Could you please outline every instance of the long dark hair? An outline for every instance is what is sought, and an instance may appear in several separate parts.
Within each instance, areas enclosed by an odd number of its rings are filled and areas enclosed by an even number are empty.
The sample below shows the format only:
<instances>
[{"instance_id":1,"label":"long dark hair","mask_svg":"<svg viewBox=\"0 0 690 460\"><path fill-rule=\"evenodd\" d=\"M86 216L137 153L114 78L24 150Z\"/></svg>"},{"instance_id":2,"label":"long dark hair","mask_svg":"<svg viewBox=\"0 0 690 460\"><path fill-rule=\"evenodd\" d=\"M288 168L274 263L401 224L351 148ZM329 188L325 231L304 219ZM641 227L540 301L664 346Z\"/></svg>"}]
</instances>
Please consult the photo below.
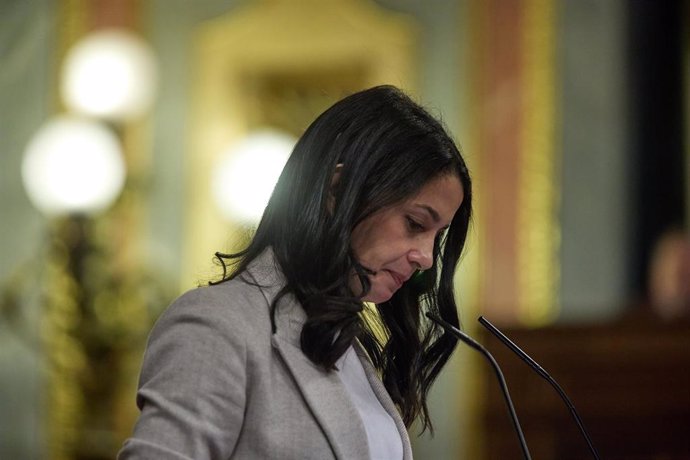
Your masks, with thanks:
<instances>
[{"instance_id":1,"label":"long dark hair","mask_svg":"<svg viewBox=\"0 0 690 460\"><path fill-rule=\"evenodd\" d=\"M426 401L429 390L457 343L422 315L425 308L458 327L459 323L454 296L454 271L464 246L471 218L472 188L468 170L457 147L439 122L396 87L378 86L346 97L321 114L299 139L279 179L251 243L241 252L234 254L216 253L224 267L228 261L234 268L222 280L233 278L267 248L271 247L288 283L272 306L274 310L281 295L291 293L302 303L308 317L301 334L301 349L311 361L326 369L333 369L337 360L357 338L381 374L383 382L407 426L420 416L423 429L432 428ZM437 238L434 249L434 266L420 277L408 281L387 301L376 306L378 313L375 326L363 313L362 292L352 292L348 279L356 273L366 293L370 286L366 270L353 256L350 243L352 230L363 220L380 210L410 198L432 179L448 174L456 176L462 184L464 199L444 237ZM337 167L340 175L336 186L331 184Z\"/></svg>"}]
</instances>

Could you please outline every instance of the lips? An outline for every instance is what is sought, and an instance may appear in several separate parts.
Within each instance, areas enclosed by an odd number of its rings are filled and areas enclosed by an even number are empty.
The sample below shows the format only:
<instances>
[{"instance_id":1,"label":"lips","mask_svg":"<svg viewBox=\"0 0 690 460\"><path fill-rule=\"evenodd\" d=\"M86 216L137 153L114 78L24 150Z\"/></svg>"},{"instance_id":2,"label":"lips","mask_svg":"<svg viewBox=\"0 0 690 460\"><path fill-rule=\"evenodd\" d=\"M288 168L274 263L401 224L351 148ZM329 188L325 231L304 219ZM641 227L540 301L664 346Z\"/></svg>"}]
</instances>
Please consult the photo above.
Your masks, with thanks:
<instances>
[{"instance_id":1,"label":"lips","mask_svg":"<svg viewBox=\"0 0 690 460\"><path fill-rule=\"evenodd\" d=\"M396 285L396 289L399 289L402 285L407 279L407 278L400 274L399 273L388 270L389 273L394 281Z\"/></svg>"}]
</instances>

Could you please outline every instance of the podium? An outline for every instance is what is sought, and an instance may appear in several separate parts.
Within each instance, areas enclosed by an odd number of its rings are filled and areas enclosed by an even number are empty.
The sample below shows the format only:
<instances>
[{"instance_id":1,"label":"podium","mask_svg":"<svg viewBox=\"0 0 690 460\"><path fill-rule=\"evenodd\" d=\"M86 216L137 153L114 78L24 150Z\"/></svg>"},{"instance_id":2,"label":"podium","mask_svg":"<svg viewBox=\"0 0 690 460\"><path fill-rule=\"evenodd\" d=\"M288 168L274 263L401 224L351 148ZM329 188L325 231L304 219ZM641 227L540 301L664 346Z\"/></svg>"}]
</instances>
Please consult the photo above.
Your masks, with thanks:
<instances>
[{"instance_id":1,"label":"podium","mask_svg":"<svg viewBox=\"0 0 690 460\"><path fill-rule=\"evenodd\" d=\"M539 363L562 387L574 404L602 458L608 460L690 460L690 320L665 322L647 313L636 313L610 324L553 326L536 329L502 328L503 332ZM533 458L541 460L579 460L592 457L567 408L549 385L487 331L480 331L479 339L495 357L502 368ZM484 442L485 460L519 458L520 448L499 387L489 368L483 368L483 395L481 421L486 438Z\"/></svg>"}]
</instances>

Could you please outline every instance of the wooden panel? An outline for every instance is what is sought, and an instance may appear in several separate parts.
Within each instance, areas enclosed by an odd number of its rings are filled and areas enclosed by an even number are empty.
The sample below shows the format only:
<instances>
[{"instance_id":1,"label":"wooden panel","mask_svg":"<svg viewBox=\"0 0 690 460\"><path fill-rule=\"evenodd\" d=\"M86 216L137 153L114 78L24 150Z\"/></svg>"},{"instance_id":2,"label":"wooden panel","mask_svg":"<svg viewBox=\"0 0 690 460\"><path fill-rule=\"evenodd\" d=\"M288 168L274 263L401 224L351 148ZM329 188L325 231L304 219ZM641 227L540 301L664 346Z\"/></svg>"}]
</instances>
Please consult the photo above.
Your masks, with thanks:
<instances>
[{"instance_id":1,"label":"wooden panel","mask_svg":"<svg viewBox=\"0 0 690 460\"><path fill-rule=\"evenodd\" d=\"M665 323L655 318L641 315L614 324L595 326L548 327L534 330L512 329L503 331L547 370L566 392L578 411L601 457L610 460L662 459L667 460L690 459L690 322ZM562 460L592 458L589 450L567 408L546 381L540 377L488 332L483 332L481 338L502 367L533 458L541 460L555 459ZM498 385L487 364L484 376L486 389L482 419L486 435L485 444L485 459L520 458L520 448Z\"/></svg>"}]
</instances>

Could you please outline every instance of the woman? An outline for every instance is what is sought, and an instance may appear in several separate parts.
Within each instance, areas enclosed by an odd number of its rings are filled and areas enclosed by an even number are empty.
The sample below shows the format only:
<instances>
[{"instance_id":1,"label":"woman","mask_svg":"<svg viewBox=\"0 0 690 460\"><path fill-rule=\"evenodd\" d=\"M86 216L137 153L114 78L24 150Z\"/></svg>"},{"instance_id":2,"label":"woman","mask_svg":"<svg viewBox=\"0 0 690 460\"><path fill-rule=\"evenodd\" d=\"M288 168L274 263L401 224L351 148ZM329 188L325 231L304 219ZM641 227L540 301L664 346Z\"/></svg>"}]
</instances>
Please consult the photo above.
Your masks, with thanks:
<instances>
[{"instance_id":1,"label":"woman","mask_svg":"<svg viewBox=\"0 0 690 460\"><path fill-rule=\"evenodd\" d=\"M163 314L152 332L145 357L137 400L141 415L132 438L126 442L119 458L229 459L236 458L325 459L412 458L406 428L418 417L424 428L431 428L427 404L428 390L455 347L455 340L424 319L423 310L431 311L458 326L453 283L454 271L464 245L471 216L471 181L461 154L439 123L395 87L380 86L346 97L318 117L301 137L285 167L250 245L238 255L216 254L233 268L220 281L184 294Z\"/></svg>"}]
</instances>

